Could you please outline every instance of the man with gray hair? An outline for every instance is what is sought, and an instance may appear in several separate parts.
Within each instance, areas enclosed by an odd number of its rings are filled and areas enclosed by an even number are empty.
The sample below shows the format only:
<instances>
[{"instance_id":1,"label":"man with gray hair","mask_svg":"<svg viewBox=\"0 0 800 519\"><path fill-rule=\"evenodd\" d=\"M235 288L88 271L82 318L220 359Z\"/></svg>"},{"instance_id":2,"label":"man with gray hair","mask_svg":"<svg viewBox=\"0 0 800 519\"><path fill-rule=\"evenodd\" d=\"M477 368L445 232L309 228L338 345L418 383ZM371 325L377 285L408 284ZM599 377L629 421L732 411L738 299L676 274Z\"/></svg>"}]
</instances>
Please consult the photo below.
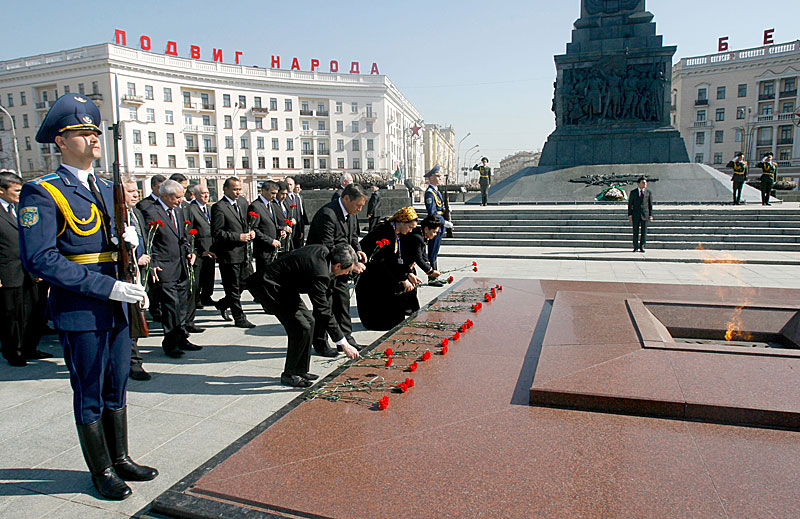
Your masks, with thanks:
<instances>
[{"instance_id":1,"label":"man with gray hair","mask_svg":"<svg viewBox=\"0 0 800 519\"><path fill-rule=\"evenodd\" d=\"M211 208L209 204L210 194L208 187L203 184L195 184L190 187L190 192L194 193L194 198L185 213L186 217L191 223L191 227L197 230L194 243L198 259L195 264L197 269L196 282L197 286L193 293L195 300L196 308L201 309L205 306L210 306L214 304L212 297L214 289L216 255L212 252L213 238L210 223Z\"/></svg>"},{"instance_id":2,"label":"man with gray hair","mask_svg":"<svg viewBox=\"0 0 800 519\"><path fill-rule=\"evenodd\" d=\"M335 192L331 200L331 201L335 201L339 199L347 186L353 184L354 180L351 173L343 173L340 177L340 186Z\"/></svg>"},{"instance_id":3,"label":"man with gray hair","mask_svg":"<svg viewBox=\"0 0 800 519\"><path fill-rule=\"evenodd\" d=\"M344 335L332 313L331 302L331 292L336 278L346 278L358 263L358 255L350 245L343 243L335 246L330 250L322 244L309 245L281 256L262 271L251 276L247 281L247 285L254 298L262 307L266 313L275 315L284 327L288 336L287 357L281 379L282 384L295 387L309 387L319 376L309 373L313 332L316 325L326 330L336 342L344 339ZM358 350L345 342L343 350L350 360L359 357ZM300 294L308 294L313 308L313 315L301 299Z\"/></svg>"}]
</instances>

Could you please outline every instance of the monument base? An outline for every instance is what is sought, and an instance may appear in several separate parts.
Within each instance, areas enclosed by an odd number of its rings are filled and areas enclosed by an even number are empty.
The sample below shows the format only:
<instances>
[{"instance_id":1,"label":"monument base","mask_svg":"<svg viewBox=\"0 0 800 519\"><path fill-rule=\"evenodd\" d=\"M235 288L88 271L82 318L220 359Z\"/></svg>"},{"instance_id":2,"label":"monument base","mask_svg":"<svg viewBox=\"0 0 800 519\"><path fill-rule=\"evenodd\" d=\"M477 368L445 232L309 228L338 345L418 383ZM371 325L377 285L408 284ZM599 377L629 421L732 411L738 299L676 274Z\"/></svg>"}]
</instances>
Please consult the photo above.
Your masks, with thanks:
<instances>
[{"instance_id":1,"label":"monument base","mask_svg":"<svg viewBox=\"0 0 800 519\"><path fill-rule=\"evenodd\" d=\"M557 130L550 135L545 145L539 162L539 166L561 168L584 165L611 164L680 163L688 163L689 159L684 143L678 131L671 127L646 130L636 129L605 129L601 132L583 131L576 130L562 131Z\"/></svg>"}]
</instances>

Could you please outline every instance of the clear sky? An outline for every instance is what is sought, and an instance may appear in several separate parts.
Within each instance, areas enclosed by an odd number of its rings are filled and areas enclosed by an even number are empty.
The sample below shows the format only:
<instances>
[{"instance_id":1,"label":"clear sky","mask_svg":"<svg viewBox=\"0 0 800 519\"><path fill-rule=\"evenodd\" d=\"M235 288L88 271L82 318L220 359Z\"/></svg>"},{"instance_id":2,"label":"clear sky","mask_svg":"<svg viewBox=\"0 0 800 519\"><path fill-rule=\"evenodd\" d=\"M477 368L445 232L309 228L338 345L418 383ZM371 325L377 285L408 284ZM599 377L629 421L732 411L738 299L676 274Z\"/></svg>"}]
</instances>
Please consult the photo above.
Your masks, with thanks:
<instances>
[{"instance_id":1,"label":"clear sky","mask_svg":"<svg viewBox=\"0 0 800 519\"><path fill-rule=\"evenodd\" d=\"M349 0L288 2L271 0L222 2L205 0L183 1L48 1L31 4L14 2L5 8L0 44L0 61L114 40L115 27L127 31L129 46L135 46L143 33L151 37L154 52L163 53L168 40L177 41L180 56L188 57L190 44L201 46L202 59L211 59L211 48L223 48L225 61L232 61L233 50L243 51L242 64L270 67L270 55L280 55L282 68L289 68L293 56L299 58L302 70L309 70L312 57L320 60L324 72L329 61L336 58L346 73L350 61L360 61L363 74L374 61L423 114L425 122L455 127L457 141L469 132L461 151L475 145L495 163L515 151L540 149L554 126L551 104L555 74L553 55L563 53L571 35L572 24L580 15L580 0L406 1L400 2ZM648 0L645 7L655 15L658 34L663 35L665 44L679 46L675 58L716 52L718 37L728 36L731 50L761 46L764 29L773 29L776 43L800 39L798 0Z\"/></svg>"}]
</instances>

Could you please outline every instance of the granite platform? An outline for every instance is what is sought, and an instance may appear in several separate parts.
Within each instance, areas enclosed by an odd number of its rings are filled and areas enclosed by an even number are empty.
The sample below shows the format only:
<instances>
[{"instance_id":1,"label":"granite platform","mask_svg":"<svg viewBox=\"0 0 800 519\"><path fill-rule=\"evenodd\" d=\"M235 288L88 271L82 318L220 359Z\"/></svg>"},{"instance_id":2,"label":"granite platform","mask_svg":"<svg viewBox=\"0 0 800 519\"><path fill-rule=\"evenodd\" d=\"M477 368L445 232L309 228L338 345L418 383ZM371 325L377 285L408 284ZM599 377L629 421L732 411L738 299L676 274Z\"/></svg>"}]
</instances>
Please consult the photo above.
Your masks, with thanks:
<instances>
[{"instance_id":1,"label":"granite platform","mask_svg":"<svg viewBox=\"0 0 800 519\"><path fill-rule=\"evenodd\" d=\"M507 279L466 278L420 311L414 320L457 324L471 318L475 325L450 344L446 355L425 341L453 336L454 331L400 325L373 343L371 352L419 350L407 357L397 354L392 369L376 358L340 368L176 484L153 502L149 517L213 518L326 518L485 517L500 518L565 517L794 517L800 514L800 436L796 430L720 424L699 415L678 415L674 410L698 400L712 405L794 412L800 387L799 359L790 354L748 355L727 352L666 350L684 317L661 307L683 303L778 310L765 326L792 338L793 311L800 307L800 290ZM380 390L362 393L363 403L305 398L324 384L382 380L397 382L413 376L415 387L404 393ZM596 395L618 394L620 401L637 400L638 408L578 410L543 406L531 401L533 388L579 394L577 401ZM452 307L471 303L446 301L469 289L481 294L500 283L504 289L477 312L455 311ZM412 373L402 369L427 348L435 353ZM682 353L702 355L706 362L678 362ZM387 394L389 406L381 411L375 403ZM666 412L638 412L651 406ZM741 368L752 361L757 368Z\"/></svg>"}]
</instances>

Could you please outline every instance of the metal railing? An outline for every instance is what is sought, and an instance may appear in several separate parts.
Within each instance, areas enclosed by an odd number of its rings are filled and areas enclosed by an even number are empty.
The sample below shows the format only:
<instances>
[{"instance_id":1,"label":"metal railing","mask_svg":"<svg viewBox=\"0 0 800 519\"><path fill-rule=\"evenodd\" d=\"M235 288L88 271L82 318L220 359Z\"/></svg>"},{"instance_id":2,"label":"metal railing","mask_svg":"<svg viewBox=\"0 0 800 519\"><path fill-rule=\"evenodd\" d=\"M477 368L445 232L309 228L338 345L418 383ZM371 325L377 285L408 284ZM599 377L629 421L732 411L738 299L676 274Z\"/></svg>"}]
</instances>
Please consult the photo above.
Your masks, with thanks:
<instances>
[{"instance_id":1,"label":"metal railing","mask_svg":"<svg viewBox=\"0 0 800 519\"><path fill-rule=\"evenodd\" d=\"M313 116L313 110L302 110L301 108L300 113L300 115L303 116Z\"/></svg>"},{"instance_id":2,"label":"metal railing","mask_svg":"<svg viewBox=\"0 0 800 519\"><path fill-rule=\"evenodd\" d=\"M329 116L329 112L327 110L321 111L322 110L317 110L316 115L319 117L325 117Z\"/></svg>"},{"instance_id":3,"label":"metal railing","mask_svg":"<svg viewBox=\"0 0 800 519\"><path fill-rule=\"evenodd\" d=\"M143 96L133 95L125 94L127 95L123 95L122 101L128 103L144 104L144 100Z\"/></svg>"},{"instance_id":4,"label":"metal railing","mask_svg":"<svg viewBox=\"0 0 800 519\"><path fill-rule=\"evenodd\" d=\"M257 107L255 106L251 108L251 111L254 113L262 113L264 114L269 113L269 109L266 107Z\"/></svg>"},{"instance_id":5,"label":"metal railing","mask_svg":"<svg viewBox=\"0 0 800 519\"><path fill-rule=\"evenodd\" d=\"M796 97L798 91L799 90L796 89L792 90L785 90L780 92L779 97L779 98Z\"/></svg>"},{"instance_id":6,"label":"metal railing","mask_svg":"<svg viewBox=\"0 0 800 519\"><path fill-rule=\"evenodd\" d=\"M695 106L702 106L707 105L709 104L709 100L707 98L705 99L696 99L695 102Z\"/></svg>"},{"instance_id":7,"label":"metal railing","mask_svg":"<svg viewBox=\"0 0 800 519\"><path fill-rule=\"evenodd\" d=\"M199 147L197 146L186 146L185 149L186 152L195 153L199 152Z\"/></svg>"},{"instance_id":8,"label":"metal railing","mask_svg":"<svg viewBox=\"0 0 800 519\"><path fill-rule=\"evenodd\" d=\"M763 93L759 95L759 101L770 100L775 98L775 96L774 92L770 93Z\"/></svg>"}]
</instances>

